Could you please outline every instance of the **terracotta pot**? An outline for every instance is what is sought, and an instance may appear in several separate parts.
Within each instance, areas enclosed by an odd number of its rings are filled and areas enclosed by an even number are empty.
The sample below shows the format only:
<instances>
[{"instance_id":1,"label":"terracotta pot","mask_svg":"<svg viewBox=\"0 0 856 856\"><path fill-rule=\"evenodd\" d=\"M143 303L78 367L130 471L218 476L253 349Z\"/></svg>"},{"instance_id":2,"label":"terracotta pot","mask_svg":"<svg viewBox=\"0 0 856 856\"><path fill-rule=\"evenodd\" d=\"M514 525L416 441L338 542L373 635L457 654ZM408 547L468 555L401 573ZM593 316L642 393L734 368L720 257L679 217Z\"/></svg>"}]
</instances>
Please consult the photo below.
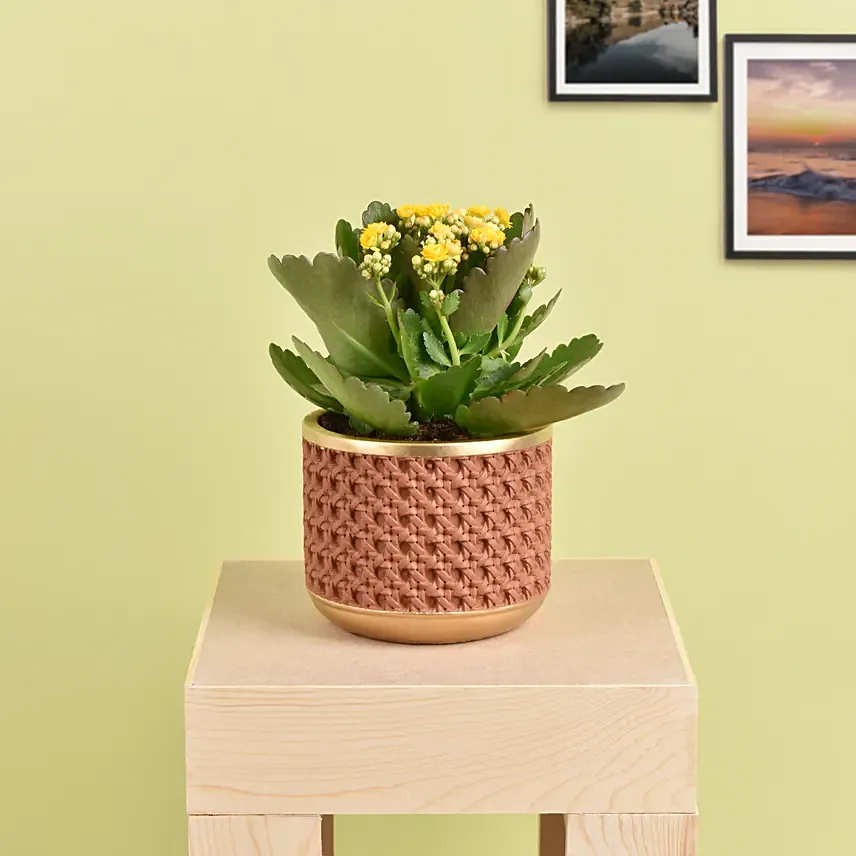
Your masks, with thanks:
<instances>
[{"instance_id":1,"label":"terracotta pot","mask_svg":"<svg viewBox=\"0 0 856 856\"><path fill-rule=\"evenodd\" d=\"M441 643L471 641L504 633L524 623L540 606L549 589L551 561L551 429L492 440L445 443L371 440L336 434L319 426L320 411L308 415L303 424L304 544L306 584L315 606L332 622L355 634L396 642Z\"/></svg>"}]
</instances>

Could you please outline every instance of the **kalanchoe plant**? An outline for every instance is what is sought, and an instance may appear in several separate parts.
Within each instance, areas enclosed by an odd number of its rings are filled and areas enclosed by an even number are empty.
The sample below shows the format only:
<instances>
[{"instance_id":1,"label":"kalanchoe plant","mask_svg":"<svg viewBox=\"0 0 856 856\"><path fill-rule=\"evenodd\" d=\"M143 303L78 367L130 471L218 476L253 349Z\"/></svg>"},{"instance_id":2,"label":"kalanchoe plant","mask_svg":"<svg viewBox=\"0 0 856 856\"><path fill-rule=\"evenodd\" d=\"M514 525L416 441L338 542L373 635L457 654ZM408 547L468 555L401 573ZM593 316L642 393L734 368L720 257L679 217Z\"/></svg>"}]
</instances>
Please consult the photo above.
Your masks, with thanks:
<instances>
[{"instance_id":1,"label":"kalanchoe plant","mask_svg":"<svg viewBox=\"0 0 856 856\"><path fill-rule=\"evenodd\" d=\"M533 264L541 233L531 205L525 212L510 215L502 208L473 207L451 211L448 205L406 206L393 209L386 203L372 202L363 214L361 229L340 219L335 232L337 255L320 253L313 260L300 256L269 257L269 268L316 325L330 355L326 357L294 338L295 353L271 343L270 356L279 374L298 393L362 435L413 437L429 433L424 426L456 423L462 436L493 437L530 431L605 405L621 395L624 385L567 388L561 383L592 359L603 345L592 333L523 361L517 359L524 341L548 317L560 294L529 312L534 290L545 278L546 270Z\"/></svg>"}]
</instances>

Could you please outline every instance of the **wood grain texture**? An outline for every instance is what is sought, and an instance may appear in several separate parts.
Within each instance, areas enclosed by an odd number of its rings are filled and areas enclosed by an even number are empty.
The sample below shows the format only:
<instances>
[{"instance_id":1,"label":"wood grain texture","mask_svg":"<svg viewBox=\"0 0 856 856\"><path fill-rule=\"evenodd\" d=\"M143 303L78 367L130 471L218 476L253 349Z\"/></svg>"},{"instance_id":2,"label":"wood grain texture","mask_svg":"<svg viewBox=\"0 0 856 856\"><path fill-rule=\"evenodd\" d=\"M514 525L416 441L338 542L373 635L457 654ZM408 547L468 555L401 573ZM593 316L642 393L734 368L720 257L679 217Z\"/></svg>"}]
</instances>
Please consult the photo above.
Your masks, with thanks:
<instances>
[{"instance_id":1,"label":"wood grain texture","mask_svg":"<svg viewBox=\"0 0 856 856\"><path fill-rule=\"evenodd\" d=\"M190 814L493 813L690 813L695 811L697 692L653 566L648 560L557 561L552 591L543 610L521 629L499 638L458 646L400 646L358 638L342 632L316 614L305 594L299 563L238 563L226 565L186 685L187 806Z\"/></svg>"},{"instance_id":2,"label":"wood grain texture","mask_svg":"<svg viewBox=\"0 0 856 856\"><path fill-rule=\"evenodd\" d=\"M449 813L686 812L695 810L695 757L696 695L694 687L356 687L284 689L190 689L186 706L187 799L189 813L338 814Z\"/></svg>"},{"instance_id":3,"label":"wood grain texture","mask_svg":"<svg viewBox=\"0 0 856 856\"><path fill-rule=\"evenodd\" d=\"M313 607L305 591L300 562L237 562L224 565L196 664L187 685L203 687L250 687L448 685L468 686L569 685L692 685L649 559L598 559L594 560L561 560L554 562L551 593L537 616L517 631L501 637L460 646L400 646L352 636L330 624Z\"/></svg>"},{"instance_id":4,"label":"wood grain texture","mask_svg":"<svg viewBox=\"0 0 856 856\"><path fill-rule=\"evenodd\" d=\"M565 856L697 856L697 814L637 814L625 815L570 815L566 817L566 833Z\"/></svg>"},{"instance_id":5,"label":"wood grain texture","mask_svg":"<svg viewBox=\"0 0 856 856\"><path fill-rule=\"evenodd\" d=\"M322 823L320 817L305 816L299 817L266 816L190 816L189 821L189 856L322 856ZM333 856L331 852L324 852L324 856Z\"/></svg>"}]
</instances>

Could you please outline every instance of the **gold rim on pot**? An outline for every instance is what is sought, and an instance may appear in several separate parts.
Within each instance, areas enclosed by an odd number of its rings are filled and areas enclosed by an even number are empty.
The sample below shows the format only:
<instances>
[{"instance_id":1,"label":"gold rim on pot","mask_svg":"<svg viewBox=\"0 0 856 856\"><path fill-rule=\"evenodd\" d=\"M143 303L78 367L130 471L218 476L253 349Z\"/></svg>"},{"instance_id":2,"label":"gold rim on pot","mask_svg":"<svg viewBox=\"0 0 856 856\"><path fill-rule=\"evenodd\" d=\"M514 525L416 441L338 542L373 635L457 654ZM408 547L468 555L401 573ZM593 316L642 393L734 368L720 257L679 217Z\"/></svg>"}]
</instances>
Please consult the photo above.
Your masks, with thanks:
<instances>
[{"instance_id":1,"label":"gold rim on pot","mask_svg":"<svg viewBox=\"0 0 856 856\"><path fill-rule=\"evenodd\" d=\"M504 453L534 447L552 439L552 424L528 433L490 439L449 442L440 442L399 440L377 440L344 435L328 431L317 422L324 411L318 410L307 415L302 422L302 435L304 439L318 446L339 451L368 455L403 457L455 457Z\"/></svg>"},{"instance_id":2,"label":"gold rim on pot","mask_svg":"<svg viewBox=\"0 0 856 856\"><path fill-rule=\"evenodd\" d=\"M418 613L388 612L355 607L336 603L309 592L312 602L325 618L348 632L377 640L408 644L447 644L469 642L501 635L521 626L541 607L546 595L537 596L519 604L491 609L441 613Z\"/></svg>"}]
</instances>

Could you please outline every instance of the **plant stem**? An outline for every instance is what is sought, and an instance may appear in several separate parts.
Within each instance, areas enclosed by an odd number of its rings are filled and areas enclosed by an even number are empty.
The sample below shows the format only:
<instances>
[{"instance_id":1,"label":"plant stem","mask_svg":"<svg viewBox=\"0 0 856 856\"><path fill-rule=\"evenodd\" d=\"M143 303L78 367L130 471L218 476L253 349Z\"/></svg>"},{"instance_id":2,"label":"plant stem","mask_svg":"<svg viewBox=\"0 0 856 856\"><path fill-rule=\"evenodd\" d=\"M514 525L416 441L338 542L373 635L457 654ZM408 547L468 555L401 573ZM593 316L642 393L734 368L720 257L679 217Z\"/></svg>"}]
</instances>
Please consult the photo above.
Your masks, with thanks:
<instances>
[{"instance_id":1,"label":"plant stem","mask_svg":"<svg viewBox=\"0 0 856 856\"><path fill-rule=\"evenodd\" d=\"M499 354L513 346L522 326L524 319L525 311L520 311L513 327L505 341L500 341L495 348L490 351L486 356L490 358L498 356Z\"/></svg>"},{"instance_id":2,"label":"plant stem","mask_svg":"<svg viewBox=\"0 0 856 856\"><path fill-rule=\"evenodd\" d=\"M460 366L460 355L455 341L454 336L447 319L445 315L438 309L436 312L445 338L448 344L453 365Z\"/></svg>"},{"instance_id":3,"label":"plant stem","mask_svg":"<svg viewBox=\"0 0 856 856\"><path fill-rule=\"evenodd\" d=\"M400 351L400 334L396 320L389 300L383 288L380 278L376 276L375 279L377 290L382 302L387 321L394 338L398 350Z\"/></svg>"}]
</instances>

